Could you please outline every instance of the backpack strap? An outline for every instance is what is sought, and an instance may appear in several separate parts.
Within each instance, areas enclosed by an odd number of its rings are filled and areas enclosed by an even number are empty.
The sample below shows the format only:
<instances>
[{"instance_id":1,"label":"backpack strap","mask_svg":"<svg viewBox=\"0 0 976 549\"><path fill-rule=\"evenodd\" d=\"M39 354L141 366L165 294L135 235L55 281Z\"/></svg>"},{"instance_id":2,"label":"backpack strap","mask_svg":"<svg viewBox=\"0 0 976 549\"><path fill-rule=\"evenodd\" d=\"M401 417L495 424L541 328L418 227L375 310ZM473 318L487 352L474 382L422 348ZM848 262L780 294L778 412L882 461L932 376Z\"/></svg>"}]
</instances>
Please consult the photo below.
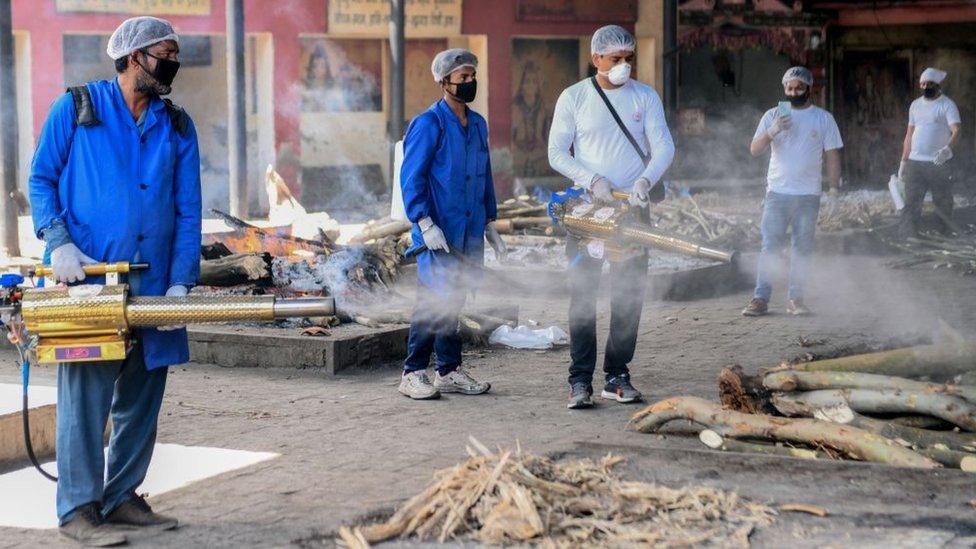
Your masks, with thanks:
<instances>
[{"instance_id":1,"label":"backpack strap","mask_svg":"<svg viewBox=\"0 0 976 549\"><path fill-rule=\"evenodd\" d=\"M167 98L164 98L163 100L173 128L181 135L185 137L189 123L189 117L184 109Z\"/></svg>"},{"instance_id":2,"label":"backpack strap","mask_svg":"<svg viewBox=\"0 0 976 549\"><path fill-rule=\"evenodd\" d=\"M72 96L74 104L76 117L75 122L77 126L84 126L88 127L100 124L93 105L90 91L86 85L70 87L67 90Z\"/></svg>"}]
</instances>

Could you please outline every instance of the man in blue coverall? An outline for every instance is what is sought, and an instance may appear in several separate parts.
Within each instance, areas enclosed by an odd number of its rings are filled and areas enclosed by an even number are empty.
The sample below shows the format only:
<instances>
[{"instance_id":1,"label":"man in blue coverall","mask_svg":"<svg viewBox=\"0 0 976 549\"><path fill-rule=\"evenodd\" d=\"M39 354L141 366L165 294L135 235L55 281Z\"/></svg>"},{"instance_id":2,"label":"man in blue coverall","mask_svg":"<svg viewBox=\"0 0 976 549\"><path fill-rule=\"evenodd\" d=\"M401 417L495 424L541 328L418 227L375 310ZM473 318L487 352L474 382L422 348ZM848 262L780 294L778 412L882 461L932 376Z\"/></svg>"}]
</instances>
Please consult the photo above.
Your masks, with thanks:
<instances>
[{"instance_id":1,"label":"man in blue coverall","mask_svg":"<svg viewBox=\"0 0 976 549\"><path fill-rule=\"evenodd\" d=\"M461 369L461 342L458 332L458 316L468 290L477 282L484 253L485 237L500 255L506 247L493 225L497 212L488 148L488 131L485 119L466 105L475 99L477 88L476 72L478 63L475 54L463 49L449 49L435 56L431 68L434 79L442 88L445 96L412 121L404 140L404 158L401 170L402 195L407 216L413 224L411 252L426 247L417 254L419 289L408 341L408 353L398 391L414 400L436 399L443 392L473 395L488 392L490 384L477 381ZM426 374L432 352L435 356L436 377L432 384Z\"/></svg>"},{"instance_id":2,"label":"man in blue coverall","mask_svg":"<svg viewBox=\"0 0 976 549\"><path fill-rule=\"evenodd\" d=\"M183 110L160 97L168 94L179 66L179 39L169 22L148 16L125 20L111 36L107 50L116 67L117 79L93 82L72 89L54 102L43 128L34 157L29 184L35 231L45 240L56 280L70 285L86 278L81 266L93 262L147 261L151 268L130 280L133 295L185 296L198 277L201 233L201 205L198 143L192 121ZM123 545L128 539L111 525L175 529L177 520L156 514L136 491L143 481L151 459L168 366L189 361L187 335L182 327L137 330L133 347L126 360L60 365L58 371L57 429L57 508L61 534L92 546ZM103 433L110 413L113 425L106 461L103 452Z\"/></svg>"}]
</instances>

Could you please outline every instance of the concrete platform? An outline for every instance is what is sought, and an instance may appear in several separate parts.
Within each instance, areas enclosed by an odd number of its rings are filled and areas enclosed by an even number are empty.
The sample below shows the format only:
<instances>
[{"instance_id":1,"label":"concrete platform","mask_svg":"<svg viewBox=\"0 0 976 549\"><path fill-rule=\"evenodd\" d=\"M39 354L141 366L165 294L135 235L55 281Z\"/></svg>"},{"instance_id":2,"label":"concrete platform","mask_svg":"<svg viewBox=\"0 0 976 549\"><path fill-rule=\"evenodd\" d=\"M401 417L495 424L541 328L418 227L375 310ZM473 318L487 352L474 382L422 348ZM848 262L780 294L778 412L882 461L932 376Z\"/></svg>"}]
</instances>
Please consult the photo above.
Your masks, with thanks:
<instances>
[{"instance_id":1,"label":"concrete platform","mask_svg":"<svg viewBox=\"0 0 976 549\"><path fill-rule=\"evenodd\" d=\"M389 324L374 328L350 323L330 329L328 336L304 336L299 328L258 327L243 325L202 325L188 328L191 361L216 364L223 367L250 368L319 368L331 375L350 369L368 369L386 362L401 360L406 356L409 324ZM518 322L518 306L475 308L474 312Z\"/></svg>"}]
</instances>

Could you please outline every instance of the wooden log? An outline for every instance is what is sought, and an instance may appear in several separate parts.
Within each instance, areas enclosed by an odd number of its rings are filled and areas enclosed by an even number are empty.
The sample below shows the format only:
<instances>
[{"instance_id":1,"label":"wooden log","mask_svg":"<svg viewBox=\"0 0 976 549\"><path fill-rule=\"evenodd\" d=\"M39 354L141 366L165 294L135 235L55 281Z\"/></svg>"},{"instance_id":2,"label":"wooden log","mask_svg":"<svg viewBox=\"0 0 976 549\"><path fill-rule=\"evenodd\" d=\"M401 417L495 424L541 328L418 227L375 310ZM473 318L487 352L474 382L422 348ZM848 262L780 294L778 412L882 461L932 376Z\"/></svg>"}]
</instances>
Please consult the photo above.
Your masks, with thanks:
<instances>
[{"instance_id":1,"label":"wooden log","mask_svg":"<svg viewBox=\"0 0 976 549\"><path fill-rule=\"evenodd\" d=\"M794 442L816 446L822 445L836 449L858 459L894 465L929 469L941 467L939 463L876 434L852 427L815 419L799 419L747 414L722 409L720 405L694 397L684 396L669 398L647 407L632 416L631 423L640 432L654 432L671 421L684 419L707 427L724 436L736 438L753 437Z\"/></svg>"},{"instance_id":2,"label":"wooden log","mask_svg":"<svg viewBox=\"0 0 976 549\"><path fill-rule=\"evenodd\" d=\"M534 227L538 227L543 228L552 225L552 220L548 217L516 217L514 218L499 219L495 223L495 228L501 234L511 234L519 230Z\"/></svg>"},{"instance_id":3,"label":"wooden log","mask_svg":"<svg viewBox=\"0 0 976 549\"><path fill-rule=\"evenodd\" d=\"M968 472L976 472L976 455L965 452L955 451L945 447L936 446L936 447L921 448L916 450L917 452L943 464L944 466L959 469Z\"/></svg>"},{"instance_id":4,"label":"wooden log","mask_svg":"<svg viewBox=\"0 0 976 549\"><path fill-rule=\"evenodd\" d=\"M930 416L920 415L909 415L905 416L897 415L899 416L888 417L882 416L880 419L899 425L920 429L924 429L945 430L952 429L954 425L941 419Z\"/></svg>"},{"instance_id":5,"label":"wooden log","mask_svg":"<svg viewBox=\"0 0 976 549\"><path fill-rule=\"evenodd\" d=\"M909 378L929 377L939 379L946 379L973 370L973 366L976 362L976 343L967 342L960 344L925 345L810 362L791 365L786 368L804 371L845 371L891 375Z\"/></svg>"},{"instance_id":6,"label":"wooden log","mask_svg":"<svg viewBox=\"0 0 976 549\"><path fill-rule=\"evenodd\" d=\"M389 236L397 236L410 231L412 227L411 223L407 221L394 220L389 222L379 223L365 227L362 232L350 239L350 244L360 244Z\"/></svg>"},{"instance_id":7,"label":"wooden log","mask_svg":"<svg viewBox=\"0 0 976 549\"><path fill-rule=\"evenodd\" d=\"M250 254L236 254L211 260L204 260L200 262L199 284L209 286L225 287L245 284L268 285L272 283L271 267L272 257L267 253L254 253Z\"/></svg>"},{"instance_id":8,"label":"wooden log","mask_svg":"<svg viewBox=\"0 0 976 549\"><path fill-rule=\"evenodd\" d=\"M708 447L714 449L734 452L784 456L805 459L814 459L827 457L824 454L808 449L749 442L724 437L709 428L699 432L699 440Z\"/></svg>"},{"instance_id":9,"label":"wooden log","mask_svg":"<svg viewBox=\"0 0 976 549\"><path fill-rule=\"evenodd\" d=\"M954 450L976 452L976 435L949 431L934 431L904 426L891 422L868 417L853 411L846 403L824 408L814 409L801 402L794 402L794 409L806 416L838 423L848 424L893 440L904 440L917 447L932 447L938 445L942 445Z\"/></svg>"},{"instance_id":10,"label":"wooden log","mask_svg":"<svg viewBox=\"0 0 976 549\"><path fill-rule=\"evenodd\" d=\"M934 416L950 422L967 431L976 431L976 407L961 398L952 395L930 394L911 391L890 390L845 389L841 390L822 390L794 393L777 393L772 395L772 404L784 415L805 415L801 410L825 408L845 403L854 411L865 413L921 413ZM797 403L803 406L797 409Z\"/></svg>"},{"instance_id":11,"label":"wooden log","mask_svg":"<svg viewBox=\"0 0 976 549\"><path fill-rule=\"evenodd\" d=\"M902 390L928 394L941 394L954 395L976 404L976 387L922 382L900 377L852 372L818 371L796 371L787 370L767 373L762 382L766 388L776 391L806 391L826 389L887 389Z\"/></svg>"},{"instance_id":12,"label":"wooden log","mask_svg":"<svg viewBox=\"0 0 976 549\"><path fill-rule=\"evenodd\" d=\"M513 246L548 247L560 245L565 245L565 239L555 237L538 235L519 235L501 234L502 238L506 245Z\"/></svg>"},{"instance_id":13,"label":"wooden log","mask_svg":"<svg viewBox=\"0 0 976 549\"><path fill-rule=\"evenodd\" d=\"M230 233L206 234L203 238L203 244L223 243L233 253L259 253L266 252L275 257L281 257L300 252L307 255L328 254L332 251L332 243L311 240L284 234L273 229L264 229L250 224L234 216L216 209L210 209L211 212L235 229Z\"/></svg>"}]
</instances>

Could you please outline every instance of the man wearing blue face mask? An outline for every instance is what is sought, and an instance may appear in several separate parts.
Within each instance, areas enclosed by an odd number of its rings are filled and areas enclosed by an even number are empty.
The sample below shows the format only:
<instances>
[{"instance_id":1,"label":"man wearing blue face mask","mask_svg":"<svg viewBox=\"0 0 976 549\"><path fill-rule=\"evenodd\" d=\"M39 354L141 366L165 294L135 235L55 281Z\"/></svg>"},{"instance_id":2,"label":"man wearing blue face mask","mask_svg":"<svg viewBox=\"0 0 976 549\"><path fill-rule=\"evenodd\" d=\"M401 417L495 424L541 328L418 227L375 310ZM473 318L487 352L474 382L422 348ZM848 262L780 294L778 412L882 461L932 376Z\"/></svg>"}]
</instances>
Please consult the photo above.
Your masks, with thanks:
<instances>
[{"instance_id":1,"label":"man wearing blue face mask","mask_svg":"<svg viewBox=\"0 0 976 549\"><path fill-rule=\"evenodd\" d=\"M95 262L141 261L150 263L150 269L130 281L132 294L144 296L185 296L199 275L201 228L200 164L196 130L187 112L161 97L169 94L179 67L179 38L168 21L152 17L138 17L124 21L111 36L106 52L114 63L118 77L74 87L54 102L40 135L28 182L36 234L45 241L56 280L70 285L86 278L82 265ZM125 360L59 365L57 407L57 508L61 534L88 545L106 546L125 543L126 536L109 525L171 529L177 527L177 520L154 513L137 490L145 477L152 456L168 366L189 361L187 334L182 328L137 329L134 344ZM109 416L113 422L106 460L103 451L103 435Z\"/></svg>"},{"instance_id":2,"label":"man wearing blue face mask","mask_svg":"<svg viewBox=\"0 0 976 549\"><path fill-rule=\"evenodd\" d=\"M548 153L551 167L578 185L587 189L594 200L611 203L614 190L629 193L629 204L644 208L654 195L664 193L660 180L674 158L674 146L665 118L662 102L654 89L630 78L636 43L632 35L621 26L609 25L596 30L591 40L591 60L597 71L596 76L577 83L563 91L557 102L550 131ZM639 251L611 264L611 318L604 363L606 381L601 397L623 403L639 402L643 395L631 385L628 364L633 358L643 303L647 266L647 252ZM569 258L571 363L569 374L570 393L568 407L574 409L592 407L592 382L596 361L596 302L604 258L599 246L588 246L570 237L567 242L567 254Z\"/></svg>"}]
</instances>

